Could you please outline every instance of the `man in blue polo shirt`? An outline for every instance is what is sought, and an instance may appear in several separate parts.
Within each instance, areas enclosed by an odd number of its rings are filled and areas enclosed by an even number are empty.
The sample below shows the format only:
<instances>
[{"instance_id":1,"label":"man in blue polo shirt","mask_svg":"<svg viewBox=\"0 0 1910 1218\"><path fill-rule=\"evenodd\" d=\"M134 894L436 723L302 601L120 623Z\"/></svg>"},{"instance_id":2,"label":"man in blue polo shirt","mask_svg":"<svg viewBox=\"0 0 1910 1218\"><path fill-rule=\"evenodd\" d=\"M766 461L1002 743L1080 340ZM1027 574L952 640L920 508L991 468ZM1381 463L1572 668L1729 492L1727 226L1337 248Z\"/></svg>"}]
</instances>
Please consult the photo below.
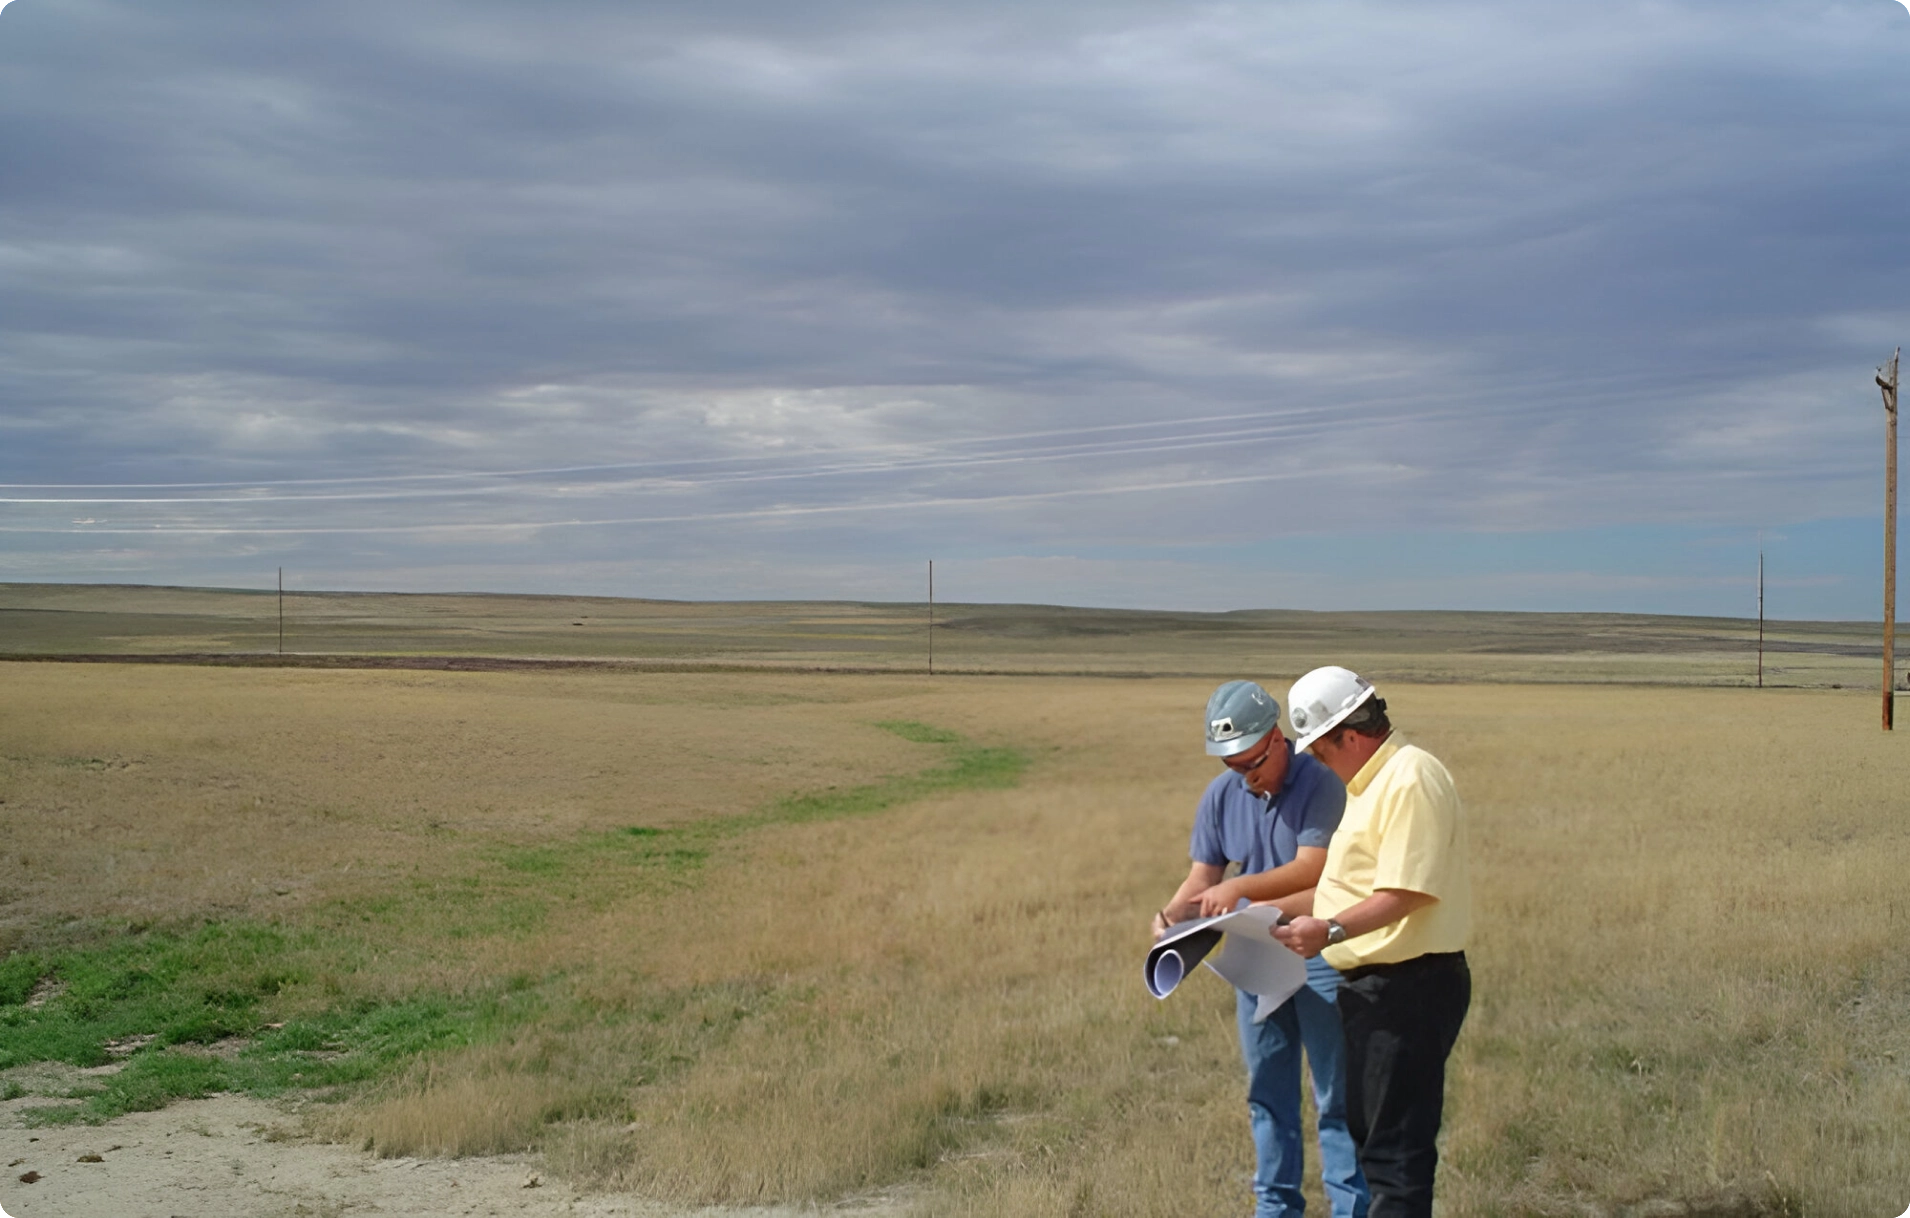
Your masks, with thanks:
<instances>
[{"instance_id":1,"label":"man in blue polo shirt","mask_svg":"<svg viewBox=\"0 0 1910 1218\"><path fill-rule=\"evenodd\" d=\"M1156 938L1173 922L1228 912L1243 903L1275 899L1314 887L1324 866L1328 846L1347 799L1344 786L1330 770L1307 753L1296 755L1278 727L1280 707L1257 683L1231 680L1215 690L1206 709L1206 752L1221 757L1227 769L1209 785L1198 807L1190 848L1192 867L1174 897L1154 918ZM1302 1046L1310 1068L1318 1118L1323 1180L1333 1218L1365 1218L1369 1198L1346 1121L1343 1031L1336 1003L1339 974L1316 957L1308 961L1308 984L1258 1024L1253 1021L1257 998L1237 991L1237 1020L1248 1077L1248 1103L1257 1159L1254 1186L1257 1218L1299 1218L1304 1212L1299 1081Z\"/></svg>"}]
</instances>

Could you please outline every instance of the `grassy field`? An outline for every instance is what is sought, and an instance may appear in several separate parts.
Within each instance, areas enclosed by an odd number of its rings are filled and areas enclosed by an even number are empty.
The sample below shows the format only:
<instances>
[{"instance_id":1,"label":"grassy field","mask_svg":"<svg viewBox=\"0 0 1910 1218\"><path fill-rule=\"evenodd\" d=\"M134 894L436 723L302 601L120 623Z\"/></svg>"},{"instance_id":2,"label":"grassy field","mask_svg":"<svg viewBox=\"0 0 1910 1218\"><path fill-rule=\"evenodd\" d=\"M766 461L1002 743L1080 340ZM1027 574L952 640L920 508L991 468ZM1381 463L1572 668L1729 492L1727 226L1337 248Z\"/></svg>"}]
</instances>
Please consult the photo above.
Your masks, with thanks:
<instances>
[{"instance_id":1,"label":"grassy field","mask_svg":"<svg viewBox=\"0 0 1910 1218\"><path fill-rule=\"evenodd\" d=\"M1627 683L1745 686L1756 676L1756 622L1739 619L1597 614L1398 612L1331 614L1270 610L1204 614L1033 606L938 604L932 633L938 671L1007 674L1230 675L1244 659L1256 672L1298 674L1325 654L1354 667L1420 681ZM515 658L580 658L653 668L924 670L931 633L926 605L831 602L696 603L568 597L293 593L286 596L286 652L296 657L420 655ZM278 653L278 599L271 592L83 585L0 584L0 656L197 654L230 657ZM1874 623L1774 622L1767 624L1765 678L1770 687L1875 688L1880 680L1880 628Z\"/></svg>"},{"instance_id":2,"label":"grassy field","mask_svg":"<svg viewBox=\"0 0 1910 1218\"><path fill-rule=\"evenodd\" d=\"M1212 769L1195 736L1209 680L634 672L437 673L11 663L0 713L0 1082L46 1121L90 1120L215 1089L304 1097L315 1129L387 1153L539 1149L567 1177L689 1201L817 1200L905 1185L925 1214L1200 1214L1240 1211L1251 1164L1227 991L1205 973L1163 1004L1147 997L1138 973L1148 916L1183 873L1191 806ZM1910 901L1899 878L1910 855L1910 743L1876 732L1874 697L1861 692L1388 683L1401 728L1448 760L1469 804L1478 899L1475 1006L1455 1058L1442 1190L1451 1214L1759 1213L1873 1217L1901 1207L1910 1163Z\"/></svg>"}]
</instances>

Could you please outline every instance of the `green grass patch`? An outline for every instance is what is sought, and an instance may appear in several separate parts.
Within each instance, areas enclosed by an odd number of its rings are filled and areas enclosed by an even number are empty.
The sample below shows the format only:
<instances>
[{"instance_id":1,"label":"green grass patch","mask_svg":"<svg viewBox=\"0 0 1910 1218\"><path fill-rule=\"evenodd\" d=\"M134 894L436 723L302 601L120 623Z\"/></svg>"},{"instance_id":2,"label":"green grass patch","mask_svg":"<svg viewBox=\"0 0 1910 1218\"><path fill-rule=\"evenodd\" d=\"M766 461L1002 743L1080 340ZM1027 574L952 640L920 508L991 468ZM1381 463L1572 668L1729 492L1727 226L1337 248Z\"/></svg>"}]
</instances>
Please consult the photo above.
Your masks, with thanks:
<instances>
[{"instance_id":1,"label":"green grass patch","mask_svg":"<svg viewBox=\"0 0 1910 1218\"><path fill-rule=\"evenodd\" d=\"M505 871L527 876L548 877L575 872L591 858L611 858L629 866L649 869L674 878L700 868L720 841L768 825L813 822L874 814L912 800L964 790L1008 788L1018 783L1030 760L1019 748L977 745L951 731L915 721L890 720L873 725L909 742L950 746L950 756L940 765L867 783L782 796L753 813L671 827L632 826L607 833L589 835L567 846L544 845L501 851L492 856Z\"/></svg>"},{"instance_id":2,"label":"green grass patch","mask_svg":"<svg viewBox=\"0 0 1910 1218\"><path fill-rule=\"evenodd\" d=\"M549 1008L541 992L506 986L490 993L455 1000L438 997L352 1004L274 1026L254 1024L252 1038L235 1052L216 1054L201 1048L154 1045L131 1054L122 1068L64 1096L83 1101L76 1105L42 1106L27 1111L33 1124L96 1123L130 1112L156 1109L175 1099L194 1098L229 1090L268 1098L295 1089L330 1088L372 1080L421 1055L478 1043L505 1034Z\"/></svg>"},{"instance_id":3,"label":"green grass patch","mask_svg":"<svg viewBox=\"0 0 1910 1218\"><path fill-rule=\"evenodd\" d=\"M142 934L48 956L29 954L8 958L10 1003L0 1007L0 1068L41 1061L58 1061L81 1067L104 1065L113 1059L109 1044L135 1037L152 1037L157 1045L203 1044L246 1033L256 1024L259 1005L300 979L302 962L284 930L248 924L215 924L184 934ZM28 1007L23 992L45 979L57 987L42 1005Z\"/></svg>"},{"instance_id":4,"label":"green grass patch","mask_svg":"<svg viewBox=\"0 0 1910 1218\"><path fill-rule=\"evenodd\" d=\"M153 931L59 952L18 954L5 960L6 1003L0 1005L0 1068L52 1061L85 1068L123 1062L118 1072L96 1076L64 1096L82 1103L33 1109L29 1119L45 1122L97 1121L227 1089L261 1095L364 1081L422 1053L470 1044L523 1022L548 1005L544 987L512 981L472 995L378 998L349 992L369 980L376 947L317 928L296 929L247 923L216 923L185 931ZM29 1007L22 997L46 981L45 1000Z\"/></svg>"},{"instance_id":5,"label":"green grass patch","mask_svg":"<svg viewBox=\"0 0 1910 1218\"><path fill-rule=\"evenodd\" d=\"M978 746L951 732L914 721L881 721L875 725L910 742L953 745L953 757L941 766L887 778L873 783L786 796L754 816L741 819L739 828L778 823L800 823L871 814L914 799L963 790L1007 788L1018 782L1030 759L1019 748Z\"/></svg>"},{"instance_id":6,"label":"green grass patch","mask_svg":"<svg viewBox=\"0 0 1910 1218\"><path fill-rule=\"evenodd\" d=\"M914 743L953 744L962 743L962 738L957 733L915 721L890 720L879 721L874 725Z\"/></svg>"},{"instance_id":7,"label":"green grass patch","mask_svg":"<svg viewBox=\"0 0 1910 1218\"><path fill-rule=\"evenodd\" d=\"M26 1003L47 969L47 961L39 953L24 951L12 954L0 961L0 1008Z\"/></svg>"},{"instance_id":8,"label":"green grass patch","mask_svg":"<svg viewBox=\"0 0 1910 1218\"><path fill-rule=\"evenodd\" d=\"M632 890L632 880L687 885L724 840L760 827L869 815L929 794L1012 786L1029 761L1018 749L974 745L954 733L909 720L877 724L905 741L947 749L941 764L865 784L785 796L748 815L667 828L634 826L565 843L487 850L477 872L445 880L416 880L398 890L316 909L303 927L229 921L180 930L147 930L67 949L15 952L0 961L0 1069L49 1061L86 1069L121 1062L118 1071L94 1075L59 1098L77 1102L30 1109L29 1119L41 1123L94 1122L224 1090L267 1096L295 1089L338 1088L383 1077L420 1056L486 1042L530 1023L701 1021L698 1044L765 1002L764 997L677 995L646 1011L585 1011L568 999L561 978L501 977L463 995L405 993L402 979L413 966L476 948L471 941L529 935L567 904L598 906Z\"/></svg>"}]
</instances>

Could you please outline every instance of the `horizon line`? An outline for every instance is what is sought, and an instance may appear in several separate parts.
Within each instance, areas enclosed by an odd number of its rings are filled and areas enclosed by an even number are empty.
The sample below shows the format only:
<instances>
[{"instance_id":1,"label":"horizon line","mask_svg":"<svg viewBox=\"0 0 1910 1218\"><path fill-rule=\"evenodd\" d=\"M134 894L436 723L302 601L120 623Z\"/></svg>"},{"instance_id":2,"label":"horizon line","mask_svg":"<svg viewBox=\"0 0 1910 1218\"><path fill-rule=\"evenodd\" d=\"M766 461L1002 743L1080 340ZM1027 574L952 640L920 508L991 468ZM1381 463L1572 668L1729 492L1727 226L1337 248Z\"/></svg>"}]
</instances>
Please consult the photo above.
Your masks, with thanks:
<instances>
[{"instance_id":1,"label":"horizon line","mask_svg":"<svg viewBox=\"0 0 1910 1218\"><path fill-rule=\"evenodd\" d=\"M1130 607L1038 601L966 601L937 599L935 606L979 608L1033 608L1125 614L1215 617L1240 614L1273 613L1324 617L1417 614L1541 617L1588 617L1758 623L1757 616L1607 610L1403 608L1373 609L1307 609L1276 606L1254 606L1215 610ZM624 596L594 593L486 591L482 590L302 589L284 588L285 595L359 597L370 596L577 600L684 605L812 604L816 605L928 606L927 599L890 600L862 597L723 597L701 598ZM279 596L279 588L77 580L59 581L0 579L0 588L110 588L268 596ZM1763 618L1765 626L1790 623L1818 625L1882 626L1881 614L1878 618ZM1899 628L1910 627L1910 620L1899 619Z\"/></svg>"}]
</instances>

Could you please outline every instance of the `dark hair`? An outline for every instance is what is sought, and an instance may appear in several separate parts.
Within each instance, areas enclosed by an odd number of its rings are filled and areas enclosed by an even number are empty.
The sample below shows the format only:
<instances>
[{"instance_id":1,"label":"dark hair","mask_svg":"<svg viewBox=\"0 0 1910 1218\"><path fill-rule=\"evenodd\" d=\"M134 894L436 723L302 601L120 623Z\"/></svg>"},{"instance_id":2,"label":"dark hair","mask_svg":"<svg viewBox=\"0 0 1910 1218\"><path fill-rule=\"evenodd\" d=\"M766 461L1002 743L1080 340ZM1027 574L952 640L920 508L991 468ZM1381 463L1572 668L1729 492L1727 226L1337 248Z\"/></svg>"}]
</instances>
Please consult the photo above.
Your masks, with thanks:
<instances>
[{"instance_id":1,"label":"dark hair","mask_svg":"<svg viewBox=\"0 0 1910 1218\"><path fill-rule=\"evenodd\" d=\"M1330 731L1327 736L1337 745L1345 732L1352 731L1368 737L1382 738L1393 730L1387 711L1386 700L1376 695L1356 709Z\"/></svg>"}]
</instances>

